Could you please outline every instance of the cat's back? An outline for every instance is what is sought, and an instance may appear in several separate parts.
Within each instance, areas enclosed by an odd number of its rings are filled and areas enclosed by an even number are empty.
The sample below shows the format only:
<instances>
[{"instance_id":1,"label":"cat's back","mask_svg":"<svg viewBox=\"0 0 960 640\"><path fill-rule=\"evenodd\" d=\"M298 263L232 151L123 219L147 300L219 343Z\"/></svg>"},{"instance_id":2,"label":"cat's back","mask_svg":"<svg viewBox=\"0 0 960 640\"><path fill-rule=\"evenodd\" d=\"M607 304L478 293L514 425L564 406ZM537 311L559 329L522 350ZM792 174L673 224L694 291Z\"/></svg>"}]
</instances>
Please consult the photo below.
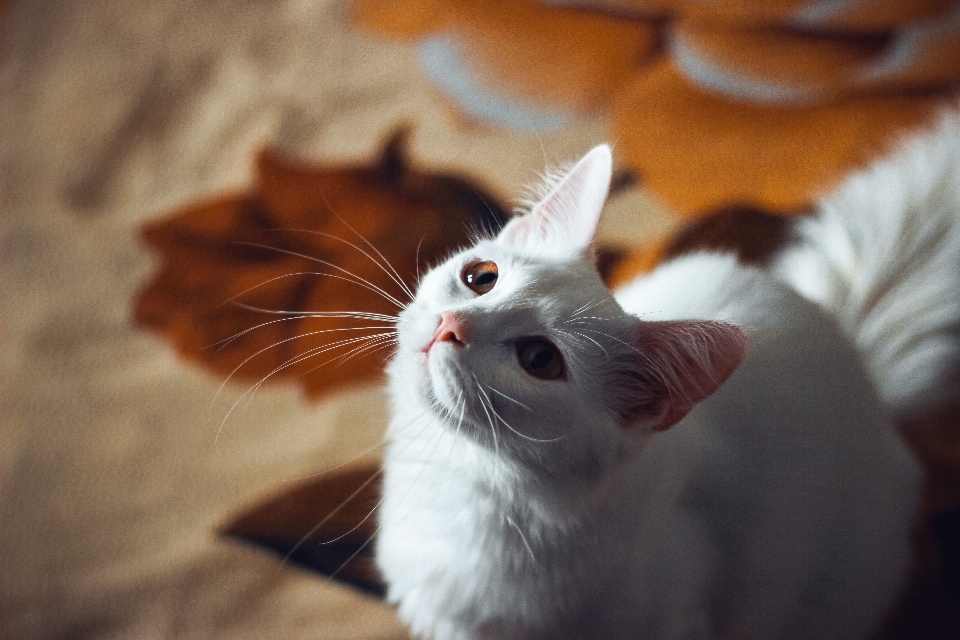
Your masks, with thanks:
<instances>
[{"instance_id":1,"label":"cat's back","mask_svg":"<svg viewBox=\"0 0 960 640\"><path fill-rule=\"evenodd\" d=\"M739 265L732 256L697 254L674 261L620 289L616 297L625 310L649 321L693 318L726 321L744 328L750 340L747 356L732 378L670 431L655 436L636 462L640 476L665 478L674 488L673 514L660 513L657 517L674 518L708 550L712 608L732 637L787 637L783 624L798 624L811 631L803 637L855 637L894 598L909 560L909 532L916 504L918 477L916 465L896 434L854 348L830 316L760 271ZM763 634L748 633L742 624L759 625Z\"/></svg>"},{"instance_id":2,"label":"cat's back","mask_svg":"<svg viewBox=\"0 0 960 640\"><path fill-rule=\"evenodd\" d=\"M732 254L702 252L680 257L664 264L651 273L638 277L615 291L615 297L624 310L648 321L659 321L692 318L715 319L737 324L750 334L755 336L789 329L789 317L813 308L788 288L780 284L758 269L741 265Z\"/></svg>"}]
</instances>

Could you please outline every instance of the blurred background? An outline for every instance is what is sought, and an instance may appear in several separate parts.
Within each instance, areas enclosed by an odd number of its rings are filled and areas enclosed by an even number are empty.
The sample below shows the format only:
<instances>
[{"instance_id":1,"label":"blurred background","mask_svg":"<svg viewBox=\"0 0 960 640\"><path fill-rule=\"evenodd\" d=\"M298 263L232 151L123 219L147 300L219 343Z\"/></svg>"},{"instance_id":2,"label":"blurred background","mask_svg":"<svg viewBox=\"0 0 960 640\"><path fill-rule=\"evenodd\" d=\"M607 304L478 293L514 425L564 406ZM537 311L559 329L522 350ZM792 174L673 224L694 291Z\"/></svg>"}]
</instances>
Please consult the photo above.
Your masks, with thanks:
<instances>
[{"instance_id":1,"label":"blurred background","mask_svg":"<svg viewBox=\"0 0 960 640\"><path fill-rule=\"evenodd\" d=\"M599 237L607 253L639 270L656 261L659 249L682 226L724 211L746 209L776 216L802 215L817 196L956 101L960 70L960 4L946 0L779 0L768 2L657 0L353 0L167 0L133 5L117 0L14 0L0 3L0 87L2 91L0 409L0 638L406 638L391 610L376 599L220 533L226 524L308 481L318 472L355 459L373 467L388 416L380 376L385 350L326 366L301 357L332 342L317 331L349 325L307 317L247 330L277 318L256 309L395 312L397 306L345 284L305 275L320 257L389 288L384 274L349 247L318 232L358 241L345 222L375 244L405 278L466 240L469 228L497 226L544 169L575 159L600 141L613 143L618 179ZM960 503L960 439L956 413L940 413L934 435L914 442L933 479L926 499L930 513L948 513ZM363 342L347 343L330 353L339 358Z\"/></svg>"}]
</instances>

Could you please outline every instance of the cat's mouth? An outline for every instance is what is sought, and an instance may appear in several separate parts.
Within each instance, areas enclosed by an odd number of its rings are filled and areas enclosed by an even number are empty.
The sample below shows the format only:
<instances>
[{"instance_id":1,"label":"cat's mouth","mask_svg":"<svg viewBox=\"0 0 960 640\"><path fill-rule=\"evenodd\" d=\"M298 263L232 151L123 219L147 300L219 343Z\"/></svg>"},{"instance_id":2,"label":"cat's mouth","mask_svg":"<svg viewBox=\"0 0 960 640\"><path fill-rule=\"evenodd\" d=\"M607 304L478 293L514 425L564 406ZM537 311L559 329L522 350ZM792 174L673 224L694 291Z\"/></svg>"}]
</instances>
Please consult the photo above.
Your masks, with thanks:
<instances>
[{"instance_id":1,"label":"cat's mouth","mask_svg":"<svg viewBox=\"0 0 960 640\"><path fill-rule=\"evenodd\" d=\"M437 399L445 404L462 393L463 384L466 375L456 361L459 354L454 350L458 348L444 344L434 344L422 352L424 369L424 375L429 379L429 385Z\"/></svg>"},{"instance_id":2,"label":"cat's mouth","mask_svg":"<svg viewBox=\"0 0 960 640\"><path fill-rule=\"evenodd\" d=\"M463 361L468 349L464 346L451 341L440 340L435 337L420 349L417 355L419 359L419 373L422 377L421 389L426 399L446 417L453 417L459 422L472 415L472 402L473 394L470 390L478 384L467 363Z\"/></svg>"}]
</instances>

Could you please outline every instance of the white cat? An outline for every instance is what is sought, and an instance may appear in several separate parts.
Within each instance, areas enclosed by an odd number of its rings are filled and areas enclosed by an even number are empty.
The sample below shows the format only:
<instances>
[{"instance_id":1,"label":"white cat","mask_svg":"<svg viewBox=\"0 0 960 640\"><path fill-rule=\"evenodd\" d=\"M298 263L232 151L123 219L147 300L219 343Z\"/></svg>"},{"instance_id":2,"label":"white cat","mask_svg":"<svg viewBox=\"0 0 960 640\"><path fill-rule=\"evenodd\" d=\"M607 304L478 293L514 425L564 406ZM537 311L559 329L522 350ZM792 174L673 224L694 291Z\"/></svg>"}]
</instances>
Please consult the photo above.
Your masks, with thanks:
<instances>
[{"instance_id":1,"label":"white cat","mask_svg":"<svg viewBox=\"0 0 960 640\"><path fill-rule=\"evenodd\" d=\"M960 292L960 127L955 119L896 158L851 179L831 198L769 274L739 265L732 256L700 254L674 260L611 295L592 264L590 245L611 179L611 151L597 146L555 184L530 212L511 221L496 238L483 239L426 274L413 303L400 315L398 350L388 370L393 404L376 554L391 600L416 634L439 640L486 638L680 638L701 639L862 638L875 631L899 593L910 558L909 536L918 503L919 468L894 431L889 404L904 407L925 397L948 368L957 365ZM954 137L948 149L926 158L944 132Z\"/></svg>"}]
</instances>

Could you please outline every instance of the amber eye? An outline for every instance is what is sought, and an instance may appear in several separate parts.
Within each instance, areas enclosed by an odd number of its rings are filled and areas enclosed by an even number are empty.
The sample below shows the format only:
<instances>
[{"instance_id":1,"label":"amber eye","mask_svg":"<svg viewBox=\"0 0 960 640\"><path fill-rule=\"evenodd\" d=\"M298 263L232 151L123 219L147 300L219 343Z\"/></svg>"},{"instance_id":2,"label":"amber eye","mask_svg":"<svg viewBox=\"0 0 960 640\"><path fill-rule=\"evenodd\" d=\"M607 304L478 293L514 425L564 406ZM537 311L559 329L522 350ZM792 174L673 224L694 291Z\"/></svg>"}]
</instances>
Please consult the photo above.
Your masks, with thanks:
<instances>
[{"instance_id":1,"label":"amber eye","mask_svg":"<svg viewBox=\"0 0 960 640\"><path fill-rule=\"evenodd\" d=\"M563 372L563 363L559 351L547 341L539 339L535 339L518 344L518 354L521 365L526 371L535 377L542 379L555 379L561 376Z\"/></svg>"},{"instance_id":2,"label":"amber eye","mask_svg":"<svg viewBox=\"0 0 960 640\"><path fill-rule=\"evenodd\" d=\"M491 261L482 261L470 265L465 269L462 275L462 279L466 286L479 295L483 295L493 289L498 279L498 269L496 264Z\"/></svg>"}]
</instances>

